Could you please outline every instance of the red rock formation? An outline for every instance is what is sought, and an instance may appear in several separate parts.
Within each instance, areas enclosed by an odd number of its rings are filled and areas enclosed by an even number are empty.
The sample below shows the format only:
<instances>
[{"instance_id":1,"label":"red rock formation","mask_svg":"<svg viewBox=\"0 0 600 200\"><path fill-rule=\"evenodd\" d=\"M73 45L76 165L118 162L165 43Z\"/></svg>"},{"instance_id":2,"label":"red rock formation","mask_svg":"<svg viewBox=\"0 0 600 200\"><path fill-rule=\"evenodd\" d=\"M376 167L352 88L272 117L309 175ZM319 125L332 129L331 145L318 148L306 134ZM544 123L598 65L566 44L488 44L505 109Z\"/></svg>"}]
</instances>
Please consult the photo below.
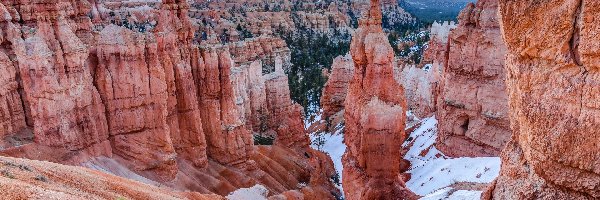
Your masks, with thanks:
<instances>
[{"instance_id":1,"label":"red rock formation","mask_svg":"<svg viewBox=\"0 0 600 200\"><path fill-rule=\"evenodd\" d=\"M7 52L7 50L0 46L0 123L0 138L4 138L18 135L19 133L26 132L27 128L25 113L21 98L18 89L18 85L16 73L17 66L14 66L8 55L2 52ZM9 16L4 7L0 3L0 15L5 16ZM4 26L8 25L7 22L0 18L0 23L3 25L1 30L8 30L8 28L4 28ZM16 144L3 144L0 141L0 149L15 145ZM3 34L0 32L0 43L4 43Z\"/></svg>"},{"instance_id":2,"label":"red rock formation","mask_svg":"<svg viewBox=\"0 0 600 200\"><path fill-rule=\"evenodd\" d=\"M213 159L222 164L233 165L241 164L247 161L252 144L252 140L251 133L246 129L245 124L241 119L242 114L236 110L237 107L234 102L234 97L231 79L231 68L234 63L227 49L209 47L202 50L203 65L198 70L200 81L199 79L200 97L200 107L203 111L201 115L208 146L208 156Z\"/></svg>"},{"instance_id":3,"label":"red rock formation","mask_svg":"<svg viewBox=\"0 0 600 200\"><path fill-rule=\"evenodd\" d=\"M456 157L465 156L498 156L501 150L509 139L511 132L509 127L507 97L505 90L504 58L506 47L501 41L499 25L497 18L497 0L481 0L474 4L469 4L459 15L459 26L450 32L447 50L447 60L441 63L446 63L443 68L439 88L437 115L439 122L438 126L439 134L436 147L447 155Z\"/></svg>"},{"instance_id":4,"label":"red rock formation","mask_svg":"<svg viewBox=\"0 0 600 200\"><path fill-rule=\"evenodd\" d=\"M503 151L501 174L482 199L600 199L600 148L598 144L600 137L600 106L599 102L600 90L598 39L599 27L597 23L600 2L591 0L573 1L512 1L500 0L499 7L503 37L508 48L506 64L511 126L514 131L512 139Z\"/></svg>"},{"instance_id":5,"label":"red rock formation","mask_svg":"<svg viewBox=\"0 0 600 200\"><path fill-rule=\"evenodd\" d=\"M239 32L236 30L238 25L255 36L264 35L281 35L285 33L295 32L306 29L322 33L332 34L336 32L341 33L349 33L353 32L352 21L353 16L361 16L361 14L368 10L369 1L365 0L339 1L302 0L280 1L254 0L240 0L214 1L194 1L190 16L195 19L198 24L208 24L214 28L217 34L222 35L227 35L229 40L235 42L240 36ZM393 0L387 0L382 3L382 8L386 16L389 16L386 27L391 27L396 24L407 23L413 22L416 19L399 6L397 1ZM228 12L234 10L239 12Z\"/></svg>"},{"instance_id":6,"label":"red rock formation","mask_svg":"<svg viewBox=\"0 0 600 200\"><path fill-rule=\"evenodd\" d=\"M308 148L310 141L307 134L304 129L302 108L299 104L291 102L290 92L288 84L288 78L283 71L282 66L282 62L280 58L276 58L275 65L275 72L265 75L266 83L267 107L269 114L268 128L278 133L275 140L276 144L294 148Z\"/></svg>"},{"instance_id":7,"label":"red rock formation","mask_svg":"<svg viewBox=\"0 0 600 200\"><path fill-rule=\"evenodd\" d=\"M296 190L292 190L284 192L278 195L274 195L269 197L270 200L288 199L297 199L314 200L329 199L333 200L342 197L330 180L332 176L336 173L331 159L326 153L311 149L305 153L310 157L309 160L311 167L311 176L308 183L304 183L308 186ZM330 194L334 194L336 198Z\"/></svg>"},{"instance_id":8,"label":"red rock formation","mask_svg":"<svg viewBox=\"0 0 600 200\"><path fill-rule=\"evenodd\" d=\"M348 91L348 87L354 73L354 64L351 59L351 57L349 54L343 57L339 55L333 62L328 80L324 87L322 94L321 101L321 106L323 110L323 117L327 118L332 116L337 113L343 110L346 97Z\"/></svg>"},{"instance_id":9,"label":"red rock formation","mask_svg":"<svg viewBox=\"0 0 600 200\"><path fill-rule=\"evenodd\" d=\"M435 71L431 69L431 66L427 65L422 68L412 65L399 64L395 69L395 73L396 81L402 84L405 90L405 93L408 109L410 109L414 115L420 118L428 117L434 114L435 110L435 86L437 82L435 75L437 75Z\"/></svg>"},{"instance_id":10,"label":"red rock formation","mask_svg":"<svg viewBox=\"0 0 600 200\"><path fill-rule=\"evenodd\" d=\"M84 166L116 174L153 185L160 185L179 190L188 190L225 195L238 188L262 184L275 194L298 190L300 183L310 183L300 192L314 199L330 199L338 190L328 182L332 164L322 159L325 155L307 150L308 140L303 128L301 108L290 100L286 77L282 71L282 61L266 87L260 62L268 57L290 54L282 40L260 38L250 44L263 52L243 52L237 55L251 56L232 59L227 46L214 44L214 40L206 42L201 47L192 43L195 29L189 22L186 1L164 0L149 7L149 17L157 22L153 28L144 30L124 24L117 26L104 19L98 19L106 5L115 5L110 10L127 10L128 6L148 5L152 2L140 2L67 0L55 2L36 2L14 1L0 4L0 82L0 121L2 141L0 154ZM274 117L267 121L268 128L278 131L277 146L253 146L250 128L261 124L260 111ZM180 193L169 193L164 198L178 198ZM25 140L5 144L6 138ZM273 106L266 108L267 92ZM140 196L156 193L142 189ZM114 197L103 193L93 193L106 198ZM113 185L120 191L127 186ZM33 131L34 142L27 138ZM238 104L238 97L242 97L242 103ZM194 199L195 195L185 197Z\"/></svg>"},{"instance_id":11,"label":"red rock formation","mask_svg":"<svg viewBox=\"0 0 600 200\"><path fill-rule=\"evenodd\" d=\"M401 173L407 169L400 169L402 157L399 145L406 139L407 135L404 131L406 119L406 104L403 87L394 80L393 65L393 50L383 32L381 25L382 14L379 6L379 0L372 0L370 10L364 19L360 21L359 28L352 39L351 51L356 69L347 96L345 117L345 141L347 148L343 158L343 179L344 191L348 199L415 199L416 197L412 192L405 188L404 181L401 177Z\"/></svg>"},{"instance_id":12,"label":"red rock formation","mask_svg":"<svg viewBox=\"0 0 600 200\"><path fill-rule=\"evenodd\" d=\"M129 167L139 172L152 171L160 175L161 179L168 180L174 178L176 172L175 153L170 136L170 131L167 119L168 114L167 101L167 85L165 71L158 58L157 45L153 36L149 34L144 35L133 32L125 28L110 25L101 32L98 44L98 55L99 65L96 71L96 83L106 107L108 123L111 136L111 141L115 154L127 161Z\"/></svg>"},{"instance_id":13,"label":"red rock formation","mask_svg":"<svg viewBox=\"0 0 600 200\"><path fill-rule=\"evenodd\" d=\"M238 107L237 110L241 112L242 116L242 121L244 121L248 129L255 133L262 133L267 131L267 120L268 116L266 91L264 78L262 74L263 68L261 60L257 60L249 64L244 64L232 68L232 79L234 87L235 102Z\"/></svg>"},{"instance_id":14,"label":"red rock formation","mask_svg":"<svg viewBox=\"0 0 600 200\"><path fill-rule=\"evenodd\" d=\"M407 65L401 62L397 66L396 79L402 83L405 88L408 106L416 117L423 118L428 117L436 113L437 109L438 100L440 93L440 86L443 80L442 77L443 68L447 65L449 50L448 40L450 31L456 27L455 22L443 22L441 23L433 22L430 32L431 40L429 41L428 46L424 53L422 63L426 63L424 66L418 67L411 65Z\"/></svg>"},{"instance_id":15,"label":"red rock formation","mask_svg":"<svg viewBox=\"0 0 600 200\"><path fill-rule=\"evenodd\" d=\"M199 50L191 44L194 34L194 30L187 15L187 10L189 7L185 1L178 1L170 0L162 3L159 15L158 25L155 30L159 60L165 71L165 78L167 82L167 86L168 96L167 101L168 111L167 122L170 128L170 134L172 139L173 145L177 152L179 157L183 157L187 160L192 161L196 167L205 167L207 163L206 150L206 142L201 121L197 94L197 90L193 76L192 67L197 61L195 57L199 56Z\"/></svg>"},{"instance_id":16,"label":"red rock formation","mask_svg":"<svg viewBox=\"0 0 600 200\"><path fill-rule=\"evenodd\" d=\"M23 106L26 113L28 125L33 127L34 139L37 144L78 152L67 158L75 161L78 153L84 152L94 155L111 156L110 146L107 141L108 131L103 106L98 92L93 86L89 68L85 65L88 57L88 50L85 43L79 38L90 38L91 22L82 18L89 9L87 6L66 1L49 3L45 2L36 2L24 4L20 2L5 2L7 7L1 6L4 19L2 24L4 33L2 47L14 63L3 68L18 66L19 78L21 83ZM15 117L19 118L19 112L15 112ZM27 22L22 25L18 22Z\"/></svg>"},{"instance_id":17,"label":"red rock formation","mask_svg":"<svg viewBox=\"0 0 600 200\"><path fill-rule=\"evenodd\" d=\"M265 122L266 117L267 113L267 101L265 81L263 74L262 76L263 67L260 61L254 61L249 66L249 75L248 79L249 89L250 107L252 114L250 122L251 122L253 130L258 132L263 131L264 127L266 127L267 122Z\"/></svg>"}]
</instances>

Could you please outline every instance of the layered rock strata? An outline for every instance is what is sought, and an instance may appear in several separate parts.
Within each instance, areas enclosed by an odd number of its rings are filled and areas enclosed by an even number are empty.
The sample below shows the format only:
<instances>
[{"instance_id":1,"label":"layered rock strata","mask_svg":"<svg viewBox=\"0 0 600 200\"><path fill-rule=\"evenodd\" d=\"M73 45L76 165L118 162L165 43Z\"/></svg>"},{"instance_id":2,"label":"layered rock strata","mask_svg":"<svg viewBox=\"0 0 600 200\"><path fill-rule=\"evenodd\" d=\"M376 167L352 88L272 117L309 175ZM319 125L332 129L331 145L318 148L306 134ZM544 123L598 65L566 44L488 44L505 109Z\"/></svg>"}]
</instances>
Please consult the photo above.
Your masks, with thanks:
<instances>
[{"instance_id":1,"label":"layered rock strata","mask_svg":"<svg viewBox=\"0 0 600 200\"><path fill-rule=\"evenodd\" d=\"M416 199L415 195L405 187L405 181L400 174L408 168L401 167L402 159L400 144L408 137L404 130L406 119L406 103L404 95L404 87L394 80L393 66L394 57L393 51L381 26L382 15L378 0L372 0L370 9L365 18L360 21L359 28L353 38L351 45L351 53L355 66L354 75L349 88L346 104L345 121L346 125L344 142L347 146L343 159L343 179L344 191L348 199Z\"/></svg>"},{"instance_id":2,"label":"layered rock strata","mask_svg":"<svg viewBox=\"0 0 600 200\"><path fill-rule=\"evenodd\" d=\"M157 168L156 173L164 173L164 179L173 179L176 173L175 153L170 136L171 131L168 124L167 89L165 70L159 63L156 46L155 39L152 35L137 34L125 28L112 25L105 28L100 35L98 43L98 58L99 64L96 71L96 83L106 107L108 124L114 153L126 160L131 168L141 171Z\"/></svg>"},{"instance_id":3,"label":"layered rock strata","mask_svg":"<svg viewBox=\"0 0 600 200\"><path fill-rule=\"evenodd\" d=\"M436 85L438 80L436 76L436 69L432 69L432 66L428 65L421 68L414 65L404 65L399 63L395 70L395 80L402 84L405 90L405 95L407 103L407 108L416 116L420 118L428 117L434 114L436 110L436 98L435 93Z\"/></svg>"},{"instance_id":4,"label":"layered rock strata","mask_svg":"<svg viewBox=\"0 0 600 200\"><path fill-rule=\"evenodd\" d=\"M5 157L0 157L0 170L4 173L0 178L0 194L6 199L115 199L181 199L204 200L216 200L225 199L224 197L216 195L201 194L196 192L179 192L146 184L105 173L80 167L68 166L47 162Z\"/></svg>"},{"instance_id":5,"label":"layered rock strata","mask_svg":"<svg viewBox=\"0 0 600 200\"><path fill-rule=\"evenodd\" d=\"M13 63L5 52L9 50L4 47L0 47L3 51L0 51L0 121L0 138L13 137L17 136L20 133L27 132L27 128L25 112L19 89L19 84L17 80L17 71L18 67L13 65ZM0 149L10 146L12 144L0 144ZM3 25L8 25L4 19L0 19L0 23ZM0 37L3 41L6 38Z\"/></svg>"},{"instance_id":6,"label":"layered rock strata","mask_svg":"<svg viewBox=\"0 0 600 200\"><path fill-rule=\"evenodd\" d=\"M600 131L597 127L600 123L600 105L598 101L600 90L598 39L599 27L597 23L600 3L596 1L585 0L577 1L513 1L499 0L502 35L508 48L506 64L511 126L514 131L513 137L502 153L502 167L500 175L482 199L600 199L600 149L598 145Z\"/></svg>"},{"instance_id":7,"label":"layered rock strata","mask_svg":"<svg viewBox=\"0 0 600 200\"><path fill-rule=\"evenodd\" d=\"M365 0L347 1L320 1L316 0L268 1L263 0L249 1L232 0L234 1L196 1L192 3L193 7L189 15L196 20L197 24L207 25L215 29L218 35L227 36L223 38L235 42L239 39L242 32L248 32L255 36L266 34L267 35L281 35L306 30L311 30L318 33L324 33L330 35L338 33L351 33L355 27L353 27L357 17L368 11L369 5L369 1ZM386 16L389 16L386 20L385 28L390 28L396 25L401 24L413 23L416 19L399 6L397 1L389 0L385 0L381 6ZM237 12L228 12L233 9ZM241 32L238 28L238 26L242 28Z\"/></svg>"},{"instance_id":8,"label":"layered rock strata","mask_svg":"<svg viewBox=\"0 0 600 200\"><path fill-rule=\"evenodd\" d=\"M331 162L321 153L308 150L308 140L303 128L301 108L290 100L287 78L282 71L283 61L268 83L262 75L261 59L268 56L285 55L285 48L280 41L255 42L256 49L267 49L262 53L246 57L240 56L239 62L232 58L228 47L210 42L200 46L193 42L196 35L188 17L188 1L164 0L147 7L149 15L156 22L151 29L142 30L134 26L103 20L98 5L108 3L116 10L136 2L109 3L114 1L66 1L36 2L13 1L0 3L0 69L3 73L0 77L0 126L2 126L0 154L89 167L153 185L167 186L179 190L187 190L225 195L239 188L263 184L275 195L292 190L315 199L330 199L339 191L329 182ZM280 136L274 146L253 146L252 129L265 123ZM273 117L271 121L259 117L261 112ZM268 100L274 107L264 106ZM148 6L152 2L138 2ZM310 183L299 188L300 183ZM245 52L238 55L249 55Z\"/></svg>"}]
</instances>

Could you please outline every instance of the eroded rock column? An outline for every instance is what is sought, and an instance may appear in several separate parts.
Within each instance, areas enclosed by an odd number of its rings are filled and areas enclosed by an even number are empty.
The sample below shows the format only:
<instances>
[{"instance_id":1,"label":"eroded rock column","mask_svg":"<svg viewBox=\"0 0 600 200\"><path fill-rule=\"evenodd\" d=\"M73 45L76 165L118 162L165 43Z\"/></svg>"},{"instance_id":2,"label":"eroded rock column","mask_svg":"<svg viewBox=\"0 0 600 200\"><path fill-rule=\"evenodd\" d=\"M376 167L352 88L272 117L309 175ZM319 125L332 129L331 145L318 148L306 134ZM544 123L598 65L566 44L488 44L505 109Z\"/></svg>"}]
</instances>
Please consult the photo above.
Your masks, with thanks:
<instances>
[{"instance_id":1,"label":"eroded rock column","mask_svg":"<svg viewBox=\"0 0 600 200\"><path fill-rule=\"evenodd\" d=\"M2 29L3 35L2 47L18 67L18 71L21 81L23 106L26 113L28 125L33 127L34 139L36 143L46 146L72 151L74 156L60 159L74 159L79 151L85 151L89 154L100 156L111 156L110 146L107 141L108 135L107 123L102 103L98 91L94 88L90 70L85 64L89 52L84 42L78 37L77 32L83 37L89 36L91 24L84 14L90 7L73 2L59 1L54 3L40 2L23 3L19 2L5 2L7 7L1 6L0 10L9 10L10 14L4 11L0 11L3 15L4 21ZM31 26L22 26L18 22L26 22ZM12 69L5 75L10 76ZM2 67L14 67L10 65ZM20 116L15 112L17 118Z\"/></svg>"},{"instance_id":2,"label":"eroded rock column","mask_svg":"<svg viewBox=\"0 0 600 200\"><path fill-rule=\"evenodd\" d=\"M159 60L156 41L153 35L137 33L125 28L114 25L108 25L100 34L100 38L98 42L98 53L99 65L96 71L96 83L106 107L112 147L115 153L123 159L130 169L140 172L150 171L157 175L157 179L168 180L174 178L177 169L175 161L176 156L170 136L170 130L167 121L167 84L165 78L165 71Z\"/></svg>"},{"instance_id":3,"label":"eroded rock column","mask_svg":"<svg viewBox=\"0 0 600 200\"><path fill-rule=\"evenodd\" d=\"M435 59L442 59L443 66L438 88L437 107L438 126L439 134L435 146L448 156L459 157L498 156L510 137L511 133L508 117L508 107L505 83L504 57L506 52L506 47L502 41L497 14L498 0L480 0L475 4L468 4L458 17L459 25L449 33L448 37L434 37L433 42L434 46L445 43L437 40L444 38L448 39L446 46L437 50L446 54L442 56L437 53L428 54Z\"/></svg>"},{"instance_id":4,"label":"eroded rock column","mask_svg":"<svg viewBox=\"0 0 600 200\"><path fill-rule=\"evenodd\" d=\"M265 75L266 84L267 108L269 112L268 128L276 133L276 137L275 144L282 145L286 147L298 149L303 148L308 148L310 141L304 129L302 110L302 108L299 104L292 102L288 82L288 78L283 69L282 59L278 57L275 60L275 72Z\"/></svg>"},{"instance_id":5,"label":"eroded rock column","mask_svg":"<svg viewBox=\"0 0 600 200\"><path fill-rule=\"evenodd\" d=\"M345 120L346 124L345 135L345 142L348 147L343 158L344 169L343 174L344 191L348 199L414 199L415 195L405 187L405 182L400 175L405 169L401 169L402 156L400 150L400 144L408 137L404 131L406 119L406 104L403 87L395 81L393 70L393 51L381 26L382 16L378 0L372 0L369 12L360 22L351 44L351 52L355 67L353 79L350 83L346 105Z\"/></svg>"},{"instance_id":6,"label":"eroded rock column","mask_svg":"<svg viewBox=\"0 0 600 200\"><path fill-rule=\"evenodd\" d=\"M203 128L207 141L207 153L209 157L222 164L231 165L238 165L246 162L253 145L251 132L246 128L245 123L242 119L242 112L238 112L238 107L235 103L234 88L232 84L231 69L234 63L227 48L221 47L205 47L202 50L202 63L195 72L199 78L198 82L200 105Z\"/></svg>"}]
</instances>

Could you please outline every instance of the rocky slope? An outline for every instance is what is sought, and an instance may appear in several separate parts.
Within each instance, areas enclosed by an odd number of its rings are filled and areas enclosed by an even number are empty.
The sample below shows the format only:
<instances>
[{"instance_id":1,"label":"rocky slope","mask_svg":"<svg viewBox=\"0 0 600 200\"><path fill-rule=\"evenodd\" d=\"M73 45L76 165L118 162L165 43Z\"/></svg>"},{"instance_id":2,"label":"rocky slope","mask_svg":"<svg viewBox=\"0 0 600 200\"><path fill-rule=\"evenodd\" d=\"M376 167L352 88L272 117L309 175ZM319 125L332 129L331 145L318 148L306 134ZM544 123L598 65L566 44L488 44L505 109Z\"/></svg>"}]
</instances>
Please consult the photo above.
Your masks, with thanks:
<instances>
[{"instance_id":1,"label":"rocky slope","mask_svg":"<svg viewBox=\"0 0 600 200\"><path fill-rule=\"evenodd\" d=\"M195 199L199 200L220 199L226 199L215 195L206 195L194 192L177 192L167 188L161 188L149 185L93 170L80 167L67 166L48 162L4 157L0 157L0 195L6 199Z\"/></svg>"},{"instance_id":2,"label":"rocky slope","mask_svg":"<svg viewBox=\"0 0 600 200\"><path fill-rule=\"evenodd\" d=\"M308 149L308 138L302 125L301 108L291 102L286 76L282 71L284 63L280 58L277 71L264 78L262 74L262 61L288 56L281 40L262 38L231 45L222 45L209 38L197 45L198 39L188 15L189 6L186 1L171 0L134 2L77 0L53 2L0 1L0 62L2 89L0 93L0 123L3 127L0 154L5 155L89 167L153 185L165 185L177 190L186 190L224 195L239 188L262 184L274 195L291 192L298 196L317 199L330 199L339 193L329 180L332 175L330 160L321 153ZM277 142L274 146L255 146L251 135L262 124L268 124L267 131L273 132ZM121 13L141 5L146 11L126 17L126 22L115 22ZM244 45L265 51L241 51ZM278 107L261 107L267 101ZM140 29L140 25L148 25L149 29Z\"/></svg>"},{"instance_id":3,"label":"rocky slope","mask_svg":"<svg viewBox=\"0 0 600 200\"><path fill-rule=\"evenodd\" d=\"M511 135L508 118L508 107L505 83L504 58L506 48L502 41L497 14L497 0L481 0L474 4L469 4L459 15L459 25L448 34L448 42L440 41L447 37L434 37L429 55L433 63L434 69L441 64L442 68L438 89L437 102L437 114L439 121L439 136L436 146L447 155L455 157L466 156L472 157L487 156L498 156Z\"/></svg>"},{"instance_id":4,"label":"rocky slope","mask_svg":"<svg viewBox=\"0 0 600 200\"><path fill-rule=\"evenodd\" d=\"M408 169L408 162L402 159L400 144L406 139L408 135L404 132L406 117L406 104L403 87L393 79L393 51L381 26L382 15L378 0L372 0L369 12L359 23L359 28L353 38L351 46L351 53L355 67L353 78L349 86L346 104L345 121L346 125L344 143L348 146L343 158L343 179L344 191L347 199L413 199L417 196L405 187L405 181L400 174Z\"/></svg>"},{"instance_id":5,"label":"rocky slope","mask_svg":"<svg viewBox=\"0 0 600 200\"><path fill-rule=\"evenodd\" d=\"M598 90L598 26L594 19L598 19L598 9L600 5L597 1L548 1L542 2L530 0L522 1L499 1L502 33L508 48L508 53L506 63L511 125L514 133L502 155L502 168L500 176L483 199L600 199L600 153L598 145L600 134L598 127L600 117L598 99L599 95Z\"/></svg>"}]
</instances>

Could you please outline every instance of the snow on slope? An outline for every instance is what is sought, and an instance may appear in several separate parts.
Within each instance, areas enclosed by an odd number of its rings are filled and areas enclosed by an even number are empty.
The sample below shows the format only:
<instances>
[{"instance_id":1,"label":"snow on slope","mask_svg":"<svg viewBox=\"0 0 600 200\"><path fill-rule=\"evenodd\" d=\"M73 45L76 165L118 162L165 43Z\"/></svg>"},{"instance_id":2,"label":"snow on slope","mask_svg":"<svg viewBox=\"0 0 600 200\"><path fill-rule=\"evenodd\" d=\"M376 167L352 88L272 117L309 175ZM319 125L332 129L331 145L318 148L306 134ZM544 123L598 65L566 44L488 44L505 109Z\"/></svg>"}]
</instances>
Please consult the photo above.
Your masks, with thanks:
<instances>
[{"instance_id":1,"label":"snow on slope","mask_svg":"<svg viewBox=\"0 0 600 200\"><path fill-rule=\"evenodd\" d=\"M241 188L231 193L227 196L226 195L226 199L231 200L267 200L267 197L269 192L267 188L261 185L258 184L250 188Z\"/></svg>"},{"instance_id":2,"label":"snow on slope","mask_svg":"<svg viewBox=\"0 0 600 200\"><path fill-rule=\"evenodd\" d=\"M403 158L411 162L411 169L407 172L411 174L411 178L406 184L409 189L418 195L423 196L422 200L440 200L444 199L453 200L470 200L480 199L482 192L481 190L470 190L453 188L458 184L476 184L483 185L492 182L499 174L501 161L499 157L457 158L451 158L446 156L434 147L437 136L437 121L434 116L420 121L421 125L411 133L409 138L402 146L410 149ZM341 160L347 146L343 142L343 135L344 125L338 125L333 133L326 132L310 134L312 148L325 152L332 158L335 168L341 179L343 166ZM304 122L307 128L316 123L326 123L318 114L313 120ZM338 188L343 191L343 185ZM413 118L411 113L407 114Z\"/></svg>"},{"instance_id":3,"label":"snow on slope","mask_svg":"<svg viewBox=\"0 0 600 200\"><path fill-rule=\"evenodd\" d=\"M407 172L411 174L411 178L406 184L409 189L419 195L423 196L426 200L449 199L479 199L483 191L457 190L451 187L453 184L462 183L481 183L486 184L492 182L499 175L501 160L497 157L459 158L449 158L435 148L434 144L437 137L437 120L433 117L421 120L421 126L412 133L407 141L403 145L403 147L411 147L404 158L410 161L413 167Z\"/></svg>"},{"instance_id":4,"label":"snow on slope","mask_svg":"<svg viewBox=\"0 0 600 200\"><path fill-rule=\"evenodd\" d=\"M311 144L311 148L324 152L330 156L334 164L334 168L339 176L340 183L342 179L342 172L343 168L342 163L342 157L346 149L346 146L343 142L343 135L344 125L337 125L335 128L333 133L326 132L316 133L310 133ZM321 114L317 114L312 122L306 121L305 122L306 127L310 127L312 124L319 123L327 123L322 119ZM340 185L336 185L342 194L343 196L343 187Z\"/></svg>"}]
</instances>

